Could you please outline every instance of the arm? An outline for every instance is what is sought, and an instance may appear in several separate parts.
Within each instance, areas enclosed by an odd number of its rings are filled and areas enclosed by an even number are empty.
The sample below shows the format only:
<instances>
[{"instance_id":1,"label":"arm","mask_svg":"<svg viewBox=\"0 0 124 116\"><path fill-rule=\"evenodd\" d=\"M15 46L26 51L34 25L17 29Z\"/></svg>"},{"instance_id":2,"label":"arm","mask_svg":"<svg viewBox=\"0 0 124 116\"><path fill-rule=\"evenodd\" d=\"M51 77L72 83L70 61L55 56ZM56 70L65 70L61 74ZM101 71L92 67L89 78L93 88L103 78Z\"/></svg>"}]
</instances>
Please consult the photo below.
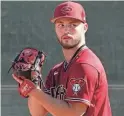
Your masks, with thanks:
<instances>
[{"instance_id":1,"label":"arm","mask_svg":"<svg viewBox=\"0 0 124 116\"><path fill-rule=\"evenodd\" d=\"M46 116L47 112L48 113L45 108L41 107L43 106L41 105L37 102L37 100L32 97L29 97L28 100L28 106L31 116Z\"/></svg>"},{"instance_id":2,"label":"arm","mask_svg":"<svg viewBox=\"0 0 124 116\"><path fill-rule=\"evenodd\" d=\"M29 98L28 96L28 107L31 115L34 116L46 116L48 112L39 102L40 101L37 101L34 97L30 96ZM50 71L48 76L46 78L47 82L46 80L45 85L42 89L45 93L49 94L49 91L46 90L49 89L51 85L52 87L51 79L53 78L50 76L50 72L52 71Z\"/></svg>"},{"instance_id":3,"label":"arm","mask_svg":"<svg viewBox=\"0 0 124 116\"><path fill-rule=\"evenodd\" d=\"M52 97L48 95L43 92L36 89L35 89L28 95L34 97L39 103L41 105L48 110L48 113L49 111L52 115L57 116L64 116L62 115L67 116L82 116L85 112L87 108L87 105L80 103L68 103L64 101L58 99L52 98Z\"/></svg>"},{"instance_id":4,"label":"arm","mask_svg":"<svg viewBox=\"0 0 124 116\"><path fill-rule=\"evenodd\" d=\"M31 115L34 116L46 116L48 112L39 102L40 101L37 101L34 97L30 96L29 98L28 96L28 107ZM43 90L40 90L40 91L44 90L43 91L47 93L45 86L41 89ZM43 82L42 84L44 85ZM47 78L48 78L48 77L47 76Z\"/></svg>"},{"instance_id":5,"label":"arm","mask_svg":"<svg viewBox=\"0 0 124 116\"><path fill-rule=\"evenodd\" d=\"M72 96L73 94L72 88L71 85L70 85L68 89L70 91L69 95L67 92L67 95L66 102L61 100L59 100L48 95L42 91L36 89L35 85L30 81L25 79L23 80L21 80L17 77L13 75L13 77L20 85L19 89L22 94L23 95L31 97L31 96L35 99L36 99L38 103L42 106L49 112L53 115L56 116L82 116L86 111L88 107L92 107L89 105L92 103L90 103L92 99L93 93L96 83L96 81L98 76L98 72L92 67L87 65L80 65L82 66L78 66L76 69L79 67L78 73L73 72L73 74L76 80L79 78L85 78L86 80L84 84L83 85L82 89L79 91L78 96ZM82 68L83 70L83 72L82 72ZM75 99L72 98L75 97ZM70 84L72 83L68 83Z\"/></svg>"},{"instance_id":6,"label":"arm","mask_svg":"<svg viewBox=\"0 0 124 116\"><path fill-rule=\"evenodd\" d=\"M12 75L14 79L18 82L20 86L19 87L19 91L22 96L28 97L32 97L42 106L49 112L53 115L56 116L82 116L85 112L87 108L87 105L85 105L82 103L74 103L70 104L64 101L60 100L57 99L52 97L49 95L48 95L42 91L36 88L35 84L29 80L27 79L21 79L17 77L17 76L13 74L14 75Z\"/></svg>"}]
</instances>

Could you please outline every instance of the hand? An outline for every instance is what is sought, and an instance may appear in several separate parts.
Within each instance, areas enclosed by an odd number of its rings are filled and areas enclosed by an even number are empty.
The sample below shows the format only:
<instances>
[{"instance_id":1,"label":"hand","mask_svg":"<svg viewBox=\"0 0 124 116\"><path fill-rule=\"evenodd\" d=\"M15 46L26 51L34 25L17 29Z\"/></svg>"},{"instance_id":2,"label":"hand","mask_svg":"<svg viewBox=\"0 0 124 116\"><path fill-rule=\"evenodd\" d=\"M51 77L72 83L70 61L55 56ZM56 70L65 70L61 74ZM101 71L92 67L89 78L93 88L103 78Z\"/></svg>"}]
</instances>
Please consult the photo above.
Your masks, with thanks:
<instances>
[{"instance_id":1,"label":"hand","mask_svg":"<svg viewBox=\"0 0 124 116\"><path fill-rule=\"evenodd\" d=\"M14 79L18 82L18 80L16 80L17 79L20 79L22 83L23 80L25 83L25 80L28 84L29 82L32 83L28 80L30 80L34 83L37 88L38 89L42 89L43 91L45 87L42 77L42 69L45 59L46 56L45 53L34 48L23 48L25 49L21 50L19 54L17 55L12 63L11 68L10 67L9 72L12 68L13 73L13 75L14 73L17 78L15 79L14 77ZM25 78L22 78L23 77Z\"/></svg>"},{"instance_id":2,"label":"hand","mask_svg":"<svg viewBox=\"0 0 124 116\"><path fill-rule=\"evenodd\" d=\"M29 93L34 89L36 88L35 84L31 81L28 79L24 79L26 78L22 76L18 77L16 76L18 75L12 74L13 78L19 83L18 92L19 90L20 95L26 98L29 97Z\"/></svg>"}]
</instances>

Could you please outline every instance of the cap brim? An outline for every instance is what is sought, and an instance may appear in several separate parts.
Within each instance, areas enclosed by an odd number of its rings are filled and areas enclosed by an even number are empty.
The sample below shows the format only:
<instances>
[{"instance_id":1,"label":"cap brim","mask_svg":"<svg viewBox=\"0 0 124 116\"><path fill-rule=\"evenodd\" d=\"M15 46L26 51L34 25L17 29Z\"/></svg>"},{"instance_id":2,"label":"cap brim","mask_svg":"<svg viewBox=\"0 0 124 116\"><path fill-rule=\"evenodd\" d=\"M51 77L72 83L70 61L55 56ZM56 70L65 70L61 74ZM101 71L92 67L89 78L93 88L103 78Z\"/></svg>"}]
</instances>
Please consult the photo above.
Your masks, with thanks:
<instances>
[{"instance_id":1,"label":"cap brim","mask_svg":"<svg viewBox=\"0 0 124 116\"><path fill-rule=\"evenodd\" d=\"M84 23L86 21L83 21L79 19L69 16L59 16L61 17L53 18L50 20L52 23L55 23L56 20L63 18L70 18L78 20Z\"/></svg>"}]
</instances>

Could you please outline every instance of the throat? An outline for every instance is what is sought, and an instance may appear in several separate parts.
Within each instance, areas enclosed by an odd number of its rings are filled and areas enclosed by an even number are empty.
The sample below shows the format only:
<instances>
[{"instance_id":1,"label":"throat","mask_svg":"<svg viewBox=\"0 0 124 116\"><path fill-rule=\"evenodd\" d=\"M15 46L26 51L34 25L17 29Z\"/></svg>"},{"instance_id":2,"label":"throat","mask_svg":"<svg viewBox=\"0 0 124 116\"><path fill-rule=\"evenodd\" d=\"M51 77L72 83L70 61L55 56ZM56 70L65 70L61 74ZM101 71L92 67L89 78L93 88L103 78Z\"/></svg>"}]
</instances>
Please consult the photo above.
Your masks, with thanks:
<instances>
[{"instance_id":1,"label":"throat","mask_svg":"<svg viewBox=\"0 0 124 116\"><path fill-rule=\"evenodd\" d=\"M77 49L63 50L63 53L66 61L69 65L69 61L70 63L72 59L73 60L78 54L86 45L84 44Z\"/></svg>"},{"instance_id":2,"label":"throat","mask_svg":"<svg viewBox=\"0 0 124 116\"><path fill-rule=\"evenodd\" d=\"M76 51L76 52L73 53L73 55L68 56L69 54L66 55L69 57L65 57L66 59L66 61L64 61L64 68L66 71L68 67L72 62L78 54L86 45L84 43L83 45L79 47Z\"/></svg>"}]
</instances>

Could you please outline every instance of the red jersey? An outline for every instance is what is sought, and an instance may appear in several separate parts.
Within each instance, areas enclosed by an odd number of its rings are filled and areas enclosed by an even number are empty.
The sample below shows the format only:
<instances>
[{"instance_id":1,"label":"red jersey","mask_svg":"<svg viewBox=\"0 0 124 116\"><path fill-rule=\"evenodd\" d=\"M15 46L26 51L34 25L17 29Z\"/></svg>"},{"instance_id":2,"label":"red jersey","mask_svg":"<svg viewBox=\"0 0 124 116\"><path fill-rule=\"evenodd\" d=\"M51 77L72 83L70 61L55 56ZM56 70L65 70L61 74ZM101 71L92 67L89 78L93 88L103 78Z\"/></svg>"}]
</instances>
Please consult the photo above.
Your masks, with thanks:
<instances>
[{"instance_id":1,"label":"red jersey","mask_svg":"<svg viewBox=\"0 0 124 116\"><path fill-rule=\"evenodd\" d=\"M85 111L85 116L112 116L111 111L111 109L108 94L108 85L105 71L102 64L97 56L88 48L85 49L81 50L69 64L67 68L66 69L65 62L63 62L61 63L52 68L46 80L46 87L48 90L47 92L53 96L54 97L59 99L64 100L71 103L72 102L80 102L88 105L88 108L86 112Z\"/></svg>"}]
</instances>

